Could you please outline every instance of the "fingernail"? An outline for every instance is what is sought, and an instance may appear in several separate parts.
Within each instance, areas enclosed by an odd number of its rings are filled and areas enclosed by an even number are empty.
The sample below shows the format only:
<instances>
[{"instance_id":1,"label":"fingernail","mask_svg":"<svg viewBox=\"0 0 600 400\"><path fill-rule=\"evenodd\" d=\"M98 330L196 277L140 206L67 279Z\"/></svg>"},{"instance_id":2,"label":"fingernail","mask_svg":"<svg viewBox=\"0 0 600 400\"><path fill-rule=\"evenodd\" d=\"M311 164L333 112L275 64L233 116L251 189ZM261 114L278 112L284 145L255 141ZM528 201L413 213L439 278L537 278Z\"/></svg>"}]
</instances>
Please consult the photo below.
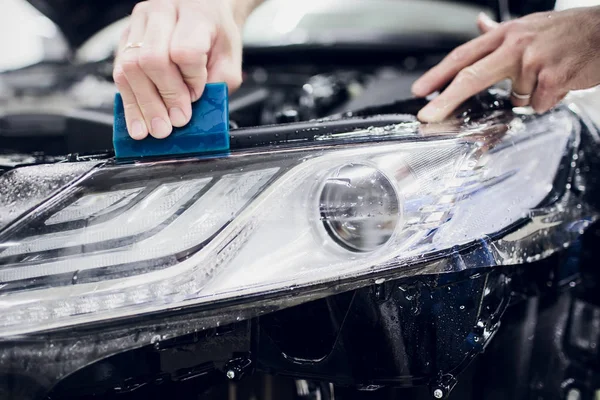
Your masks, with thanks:
<instances>
[{"instance_id":1,"label":"fingernail","mask_svg":"<svg viewBox=\"0 0 600 400\"><path fill-rule=\"evenodd\" d=\"M440 110L434 107L427 106L425 107L419 111L418 115L418 119L423 122L433 123L434 122L438 122L442 119L440 115Z\"/></svg>"},{"instance_id":2,"label":"fingernail","mask_svg":"<svg viewBox=\"0 0 600 400\"><path fill-rule=\"evenodd\" d=\"M422 97L423 88L421 87L423 86L421 82L419 81L415 81L412 86L411 89L412 94L419 97Z\"/></svg>"},{"instance_id":3,"label":"fingernail","mask_svg":"<svg viewBox=\"0 0 600 400\"><path fill-rule=\"evenodd\" d=\"M485 13L484 12L480 12L478 17L484 20L489 23L494 23L495 21Z\"/></svg>"},{"instance_id":4,"label":"fingernail","mask_svg":"<svg viewBox=\"0 0 600 400\"><path fill-rule=\"evenodd\" d=\"M181 109L177 107L174 107L170 109L169 114L170 119L173 126L175 126L179 127L183 126L187 123L187 119L185 115Z\"/></svg>"},{"instance_id":5,"label":"fingernail","mask_svg":"<svg viewBox=\"0 0 600 400\"><path fill-rule=\"evenodd\" d=\"M489 16L485 13L484 12L480 12L479 17L485 25L491 28L495 27L497 24L497 22L495 21Z\"/></svg>"},{"instance_id":6,"label":"fingernail","mask_svg":"<svg viewBox=\"0 0 600 400\"><path fill-rule=\"evenodd\" d=\"M170 123L161 118L156 117L152 119L152 136L159 138L163 138L168 136L172 132L172 127Z\"/></svg>"},{"instance_id":7,"label":"fingernail","mask_svg":"<svg viewBox=\"0 0 600 400\"><path fill-rule=\"evenodd\" d=\"M145 126L142 121L138 120L134 120L131 125L131 129L130 136L134 139L142 139L146 136L147 132Z\"/></svg>"}]
</instances>

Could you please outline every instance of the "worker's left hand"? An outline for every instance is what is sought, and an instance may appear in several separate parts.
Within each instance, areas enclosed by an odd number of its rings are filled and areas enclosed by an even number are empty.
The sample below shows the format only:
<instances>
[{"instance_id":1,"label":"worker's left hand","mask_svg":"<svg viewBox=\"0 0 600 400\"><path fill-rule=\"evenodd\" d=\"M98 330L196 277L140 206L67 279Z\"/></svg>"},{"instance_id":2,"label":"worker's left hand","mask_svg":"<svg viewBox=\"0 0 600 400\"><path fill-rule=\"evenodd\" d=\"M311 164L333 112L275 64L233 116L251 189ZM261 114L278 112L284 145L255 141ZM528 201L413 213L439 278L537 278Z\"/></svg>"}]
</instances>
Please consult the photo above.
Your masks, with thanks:
<instances>
[{"instance_id":1,"label":"worker's left hand","mask_svg":"<svg viewBox=\"0 0 600 400\"><path fill-rule=\"evenodd\" d=\"M114 81L122 97L128 131L131 137L138 140L144 138L149 134L156 138L164 138L172 132L172 127L182 127L190 121L192 112L192 103L200 98L207 82L227 82L230 92L240 86L242 79L242 44L241 33L243 22L253 7L258 4L259 0L148 0L137 3L132 13L128 27L123 33L116 57L113 74Z\"/></svg>"},{"instance_id":2,"label":"worker's left hand","mask_svg":"<svg viewBox=\"0 0 600 400\"><path fill-rule=\"evenodd\" d=\"M444 120L464 101L485 89L507 78L512 80L512 101L515 106L531 106L538 113L545 112L557 104L570 90L587 89L600 84L600 7L589 7L557 12L537 13L515 20L498 24L482 13L477 21L483 35L455 49L442 61L413 84L412 91L416 96L424 97L438 90L451 80L451 84L418 113L418 118L424 122L438 122Z\"/></svg>"}]
</instances>

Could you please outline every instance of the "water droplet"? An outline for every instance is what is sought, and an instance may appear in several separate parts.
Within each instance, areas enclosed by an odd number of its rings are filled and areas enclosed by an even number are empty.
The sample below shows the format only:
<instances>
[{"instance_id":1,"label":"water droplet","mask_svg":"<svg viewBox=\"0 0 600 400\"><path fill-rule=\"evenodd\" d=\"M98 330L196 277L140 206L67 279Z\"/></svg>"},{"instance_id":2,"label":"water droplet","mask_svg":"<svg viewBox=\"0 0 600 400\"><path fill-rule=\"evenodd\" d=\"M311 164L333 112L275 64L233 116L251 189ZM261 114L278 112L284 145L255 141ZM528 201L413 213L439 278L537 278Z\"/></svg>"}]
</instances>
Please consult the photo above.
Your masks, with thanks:
<instances>
[{"instance_id":1,"label":"water droplet","mask_svg":"<svg viewBox=\"0 0 600 400\"><path fill-rule=\"evenodd\" d=\"M78 275L79 271L80 270L75 271L72 277L72 281L70 282L74 285L77 284L78 279Z\"/></svg>"},{"instance_id":2,"label":"water droplet","mask_svg":"<svg viewBox=\"0 0 600 400\"><path fill-rule=\"evenodd\" d=\"M161 336L159 335L154 335L151 339L150 343L153 344L156 349L158 349L160 346Z\"/></svg>"}]
</instances>

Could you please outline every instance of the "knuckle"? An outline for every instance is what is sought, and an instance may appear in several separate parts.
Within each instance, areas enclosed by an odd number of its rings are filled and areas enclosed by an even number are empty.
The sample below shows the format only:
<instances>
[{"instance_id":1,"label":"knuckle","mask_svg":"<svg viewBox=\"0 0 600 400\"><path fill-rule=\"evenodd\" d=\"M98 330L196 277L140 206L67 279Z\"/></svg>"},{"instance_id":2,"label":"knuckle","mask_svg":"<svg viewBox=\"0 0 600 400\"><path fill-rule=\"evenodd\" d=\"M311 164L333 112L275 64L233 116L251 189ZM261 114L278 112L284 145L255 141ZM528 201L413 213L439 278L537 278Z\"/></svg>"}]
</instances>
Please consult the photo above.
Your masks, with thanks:
<instances>
[{"instance_id":1,"label":"knuckle","mask_svg":"<svg viewBox=\"0 0 600 400\"><path fill-rule=\"evenodd\" d=\"M129 74L136 73L140 72L140 66L138 61L137 58L125 57L121 60L121 68L125 76Z\"/></svg>"},{"instance_id":2,"label":"knuckle","mask_svg":"<svg viewBox=\"0 0 600 400\"><path fill-rule=\"evenodd\" d=\"M509 32L510 33L517 32L523 30L526 26L522 20L518 19L513 19L515 20L506 21L501 23L501 25L508 35Z\"/></svg>"},{"instance_id":3,"label":"knuckle","mask_svg":"<svg viewBox=\"0 0 600 400\"><path fill-rule=\"evenodd\" d=\"M148 10L149 6L149 2L147 1L143 1L138 3L134 6L134 7L132 11L132 15L135 14L144 13Z\"/></svg>"},{"instance_id":4,"label":"knuckle","mask_svg":"<svg viewBox=\"0 0 600 400\"><path fill-rule=\"evenodd\" d=\"M536 52L530 49L524 52L522 60L522 71L526 73L531 72L533 72L537 70L539 63L539 58Z\"/></svg>"},{"instance_id":5,"label":"knuckle","mask_svg":"<svg viewBox=\"0 0 600 400\"><path fill-rule=\"evenodd\" d=\"M478 73L476 68L473 66L468 66L460 71L457 75L456 78L456 83L459 84L467 84L467 85L477 81L478 77Z\"/></svg>"},{"instance_id":6,"label":"knuckle","mask_svg":"<svg viewBox=\"0 0 600 400\"><path fill-rule=\"evenodd\" d=\"M466 46L462 45L457 47L453 50L451 52L449 55L449 59L453 61L461 61L465 56L465 47Z\"/></svg>"},{"instance_id":7,"label":"knuckle","mask_svg":"<svg viewBox=\"0 0 600 400\"><path fill-rule=\"evenodd\" d=\"M552 92L558 87L558 80L556 74L553 73L547 70L544 70L539 74L538 79L537 86L536 90L539 90L545 93Z\"/></svg>"},{"instance_id":8,"label":"knuckle","mask_svg":"<svg viewBox=\"0 0 600 400\"><path fill-rule=\"evenodd\" d=\"M508 34L506 38L506 43L511 49L516 50L522 50L532 43L534 36L532 33L520 31Z\"/></svg>"},{"instance_id":9,"label":"knuckle","mask_svg":"<svg viewBox=\"0 0 600 400\"><path fill-rule=\"evenodd\" d=\"M180 99L181 95L182 94L178 92L169 88L164 88L166 89L158 89L159 94L162 98L164 100L170 103L172 103ZM180 102L183 103L183 101Z\"/></svg>"},{"instance_id":10,"label":"knuckle","mask_svg":"<svg viewBox=\"0 0 600 400\"><path fill-rule=\"evenodd\" d=\"M197 47L172 47L170 51L170 57L173 62L180 65L199 64L205 62L207 57L207 50Z\"/></svg>"},{"instance_id":11,"label":"knuckle","mask_svg":"<svg viewBox=\"0 0 600 400\"><path fill-rule=\"evenodd\" d=\"M169 59L161 54L154 52L149 49L151 51L144 51L140 54L139 59L139 65L142 70L149 71L162 71L168 68L170 63Z\"/></svg>"},{"instance_id":12,"label":"knuckle","mask_svg":"<svg viewBox=\"0 0 600 400\"><path fill-rule=\"evenodd\" d=\"M139 114L139 111L137 103L130 103L124 102L123 107L126 114L130 116L137 115Z\"/></svg>"},{"instance_id":13,"label":"knuckle","mask_svg":"<svg viewBox=\"0 0 600 400\"><path fill-rule=\"evenodd\" d=\"M149 119L154 116L158 116L160 113L157 111L160 110L161 104L153 99L142 96L140 96L137 101L140 109L145 116Z\"/></svg>"},{"instance_id":14,"label":"knuckle","mask_svg":"<svg viewBox=\"0 0 600 400\"><path fill-rule=\"evenodd\" d=\"M518 29L518 25L516 25L516 21L514 20L509 20L511 21L507 21L501 22L499 27L500 29L505 35Z\"/></svg>"},{"instance_id":15,"label":"knuckle","mask_svg":"<svg viewBox=\"0 0 600 400\"><path fill-rule=\"evenodd\" d=\"M123 85L127 83L127 81L123 68L119 66L116 66L113 71L113 81L118 85Z\"/></svg>"},{"instance_id":16,"label":"knuckle","mask_svg":"<svg viewBox=\"0 0 600 400\"><path fill-rule=\"evenodd\" d=\"M146 8L146 12L150 14L156 14L165 15L174 14L176 11L175 5L170 1L154 1Z\"/></svg>"},{"instance_id":17,"label":"knuckle","mask_svg":"<svg viewBox=\"0 0 600 400\"><path fill-rule=\"evenodd\" d=\"M120 36L120 40L123 42L126 41L129 35L130 31L130 26L127 26L122 32Z\"/></svg>"}]
</instances>

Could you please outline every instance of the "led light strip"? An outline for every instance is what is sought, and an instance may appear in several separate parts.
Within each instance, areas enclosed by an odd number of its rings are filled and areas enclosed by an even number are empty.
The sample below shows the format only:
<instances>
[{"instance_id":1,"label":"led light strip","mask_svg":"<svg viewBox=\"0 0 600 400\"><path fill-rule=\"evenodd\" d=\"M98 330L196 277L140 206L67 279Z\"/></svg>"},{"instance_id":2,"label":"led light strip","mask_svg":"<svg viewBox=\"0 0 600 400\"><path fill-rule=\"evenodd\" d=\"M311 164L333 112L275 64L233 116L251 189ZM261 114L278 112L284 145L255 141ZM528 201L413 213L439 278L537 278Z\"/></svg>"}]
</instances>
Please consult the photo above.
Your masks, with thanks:
<instances>
[{"instance_id":1,"label":"led light strip","mask_svg":"<svg viewBox=\"0 0 600 400\"><path fill-rule=\"evenodd\" d=\"M189 208L185 210L170 224L155 235L127 246L104 252L81 255L77 257L31 265L20 263L0 268L0 281L5 283L59 274L72 273L110 266L121 265L166 257L173 258L171 264L177 263L176 254L202 243L232 219L260 188L277 172L277 168L237 174L225 175L198 200ZM164 261L167 267L170 262Z\"/></svg>"},{"instance_id":2,"label":"led light strip","mask_svg":"<svg viewBox=\"0 0 600 400\"><path fill-rule=\"evenodd\" d=\"M76 201L52 216L45 221L45 225L52 225L97 217L107 214L130 201L144 189L142 188L129 189L116 191L100 194L89 194L81 198Z\"/></svg>"},{"instance_id":3,"label":"led light strip","mask_svg":"<svg viewBox=\"0 0 600 400\"><path fill-rule=\"evenodd\" d=\"M197 192L201 190L210 182L211 178L205 178L196 180L163 184L156 189L132 208L110 220L91 226L63 232L52 233L40 236L35 236L16 243L5 243L1 245L0 250L4 247L4 251L0 251L0 257L10 256L78 246L137 235L160 225L182 205L193 197Z\"/></svg>"}]
</instances>

